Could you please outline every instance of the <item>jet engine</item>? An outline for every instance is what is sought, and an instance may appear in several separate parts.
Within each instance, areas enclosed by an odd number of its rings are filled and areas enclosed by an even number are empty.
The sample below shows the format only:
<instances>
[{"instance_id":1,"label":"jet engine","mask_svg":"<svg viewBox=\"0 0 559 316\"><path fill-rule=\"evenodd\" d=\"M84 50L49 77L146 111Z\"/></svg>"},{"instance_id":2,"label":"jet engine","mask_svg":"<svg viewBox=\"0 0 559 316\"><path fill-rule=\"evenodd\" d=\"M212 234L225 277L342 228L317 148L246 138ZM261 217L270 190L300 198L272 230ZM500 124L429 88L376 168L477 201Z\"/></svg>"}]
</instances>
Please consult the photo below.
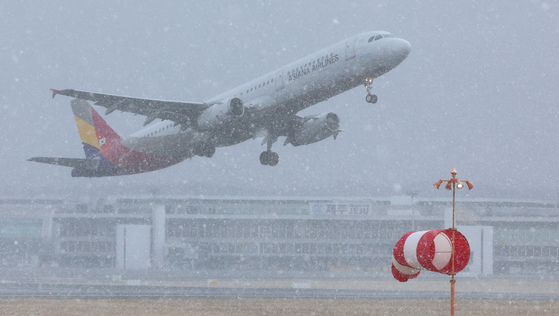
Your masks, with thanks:
<instances>
[{"instance_id":1,"label":"jet engine","mask_svg":"<svg viewBox=\"0 0 559 316\"><path fill-rule=\"evenodd\" d=\"M241 99L235 97L235 98L228 99L215 104L210 107L203 112L202 112L197 121L200 130L206 130L211 128L218 124L221 124L232 121L233 119L242 117L245 111L244 105Z\"/></svg>"},{"instance_id":2,"label":"jet engine","mask_svg":"<svg viewBox=\"0 0 559 316\"><path fill-rule=\"evenodd\" d=\"M315 116L305 117L303 123L293 130L286 140L285 144L291 143L294 146L306 145L320 141L330 136L336 136L340 132L339 127L340 119L335 113L331 112L329 113L323 113Z\"/></svg>"}]
</instances>

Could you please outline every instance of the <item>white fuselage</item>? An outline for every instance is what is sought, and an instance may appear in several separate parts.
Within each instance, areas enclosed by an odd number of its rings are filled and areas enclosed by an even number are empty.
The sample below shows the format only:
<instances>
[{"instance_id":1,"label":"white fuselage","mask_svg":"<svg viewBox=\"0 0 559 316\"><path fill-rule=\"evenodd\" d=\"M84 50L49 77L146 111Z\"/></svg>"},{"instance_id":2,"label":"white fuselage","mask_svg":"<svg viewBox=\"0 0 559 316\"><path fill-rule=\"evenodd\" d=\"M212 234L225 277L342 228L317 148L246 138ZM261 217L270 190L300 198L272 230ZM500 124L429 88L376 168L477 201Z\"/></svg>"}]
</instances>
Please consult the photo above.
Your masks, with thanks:
<instances>
[{"instance_id":1,"label":"white fuselage","mask_svg":"<svg viewBox=\"0 0 559 316\"><path fill-rule=\"evenodd\" d=\"M235 97L241 99L247 109L257 110L286 105L296 109L296 112L348 90L354 88L391 70L406 58L410 50L410 44L403 39L393 38L388 32L366 32L339 42L297 61L273 71L235 88L209 99L204 103L213 104ZM213 142L213 147L221 147L236 144L257 136L252 132L244 133L242 137L227 139L212 137L213 130L202 131L194 128L181 129L180 125L174 126L173 122L163 121L147 127L122 140L122 144L134 150L150 154L169 156L184 160L193 156L191 149L201 143ZM375 41L368 41L378 34L385 34L386 38Z\"/></svg>"}]
</instances>

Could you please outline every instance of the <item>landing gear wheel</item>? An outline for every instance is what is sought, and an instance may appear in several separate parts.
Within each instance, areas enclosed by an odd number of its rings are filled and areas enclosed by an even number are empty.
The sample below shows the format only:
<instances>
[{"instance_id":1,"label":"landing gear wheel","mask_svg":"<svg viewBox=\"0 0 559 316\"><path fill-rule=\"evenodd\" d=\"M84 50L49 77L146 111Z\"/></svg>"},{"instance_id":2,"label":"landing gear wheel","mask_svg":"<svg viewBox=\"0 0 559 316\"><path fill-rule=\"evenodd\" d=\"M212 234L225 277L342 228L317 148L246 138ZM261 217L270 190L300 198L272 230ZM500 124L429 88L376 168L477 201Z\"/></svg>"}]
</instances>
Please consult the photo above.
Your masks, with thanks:
<instances>
[{"instance_id":1,"label":"landing gear wheel","mask_svg":"<svg viewBox=\"0 0 559 316\"><path fill-rule=\"evenodd\" d=\"M265 151L261 153L260 157L260 161L262 165L266 165L273 166L277 165L279 161L279 156L277 153L270 151Z\"/></svg>"},{"instance_id":2,"label":"landing gear wheel","mask_svg":"<svg viewBox=\"0 0 559 316\"><path fill-rule=\"evenodd\" d=\"M268 165L269 157L269 152L267 151L265 151L260 154L260 163L263 165Z\"/></svg>"},{"instance_id":3,"label":"landing gear wheel","mask_svg":"<svg viewBox=\"0 0 559 316\"><path fill-rule=\"evenodd\" d=\"M277 153L273 152L271 152L270 155L269 163L267 163L271 166L276 166L278 164L279 160L279 155Z\"/></svg>"},{"instance_id":4,"label":"landing gear wheel","mask_svg":"<svg viewBox=\"0 0 559 316\"><path fill-rule=\"evenodd\" d=\"M374 104L378 101L378 97L376 95L372 94L368 94L366 97L366 102Z\"/></svg>"}]
</instances>

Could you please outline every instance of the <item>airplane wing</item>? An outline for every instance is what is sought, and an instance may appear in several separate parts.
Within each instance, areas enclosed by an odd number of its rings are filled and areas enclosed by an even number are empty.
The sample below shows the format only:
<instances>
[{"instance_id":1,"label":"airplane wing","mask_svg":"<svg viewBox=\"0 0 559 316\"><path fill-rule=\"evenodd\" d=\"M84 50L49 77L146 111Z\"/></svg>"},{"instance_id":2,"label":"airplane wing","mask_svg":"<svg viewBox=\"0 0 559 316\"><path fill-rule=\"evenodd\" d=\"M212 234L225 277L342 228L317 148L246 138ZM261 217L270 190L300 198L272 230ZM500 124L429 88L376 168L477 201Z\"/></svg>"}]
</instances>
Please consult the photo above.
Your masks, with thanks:
<instances>
[{"instance_id":1,"label":"airplane wing","mask_svg":"<svg viewBox=\"0 0 559 316\"><path fill-rule=\"evenodd\" d=\"M194 120L205 110L212 105L200 102L186 102L172 101L154 100L130 97L104 94L81 91L70 89L61 90L51 89L53 93L53 99L56 94L63 95L85 100L94 101L95 104L106 108L105 116L116 110L148 116L143 125L146 125L158 118L164 120L171 120L178 124Z\"/></svg>"},{"instance_id":2,"label":"airplane wing","mask_svg":"<svg viewBox=\"0 0 559 316\"><path fill-rule=\"evenodd\" d=\"M99 160L83 158L66 158L44 157L34 157L27 160L30 161L43 163L62 166L71 167L80 167L84 168L91 169L97 168L98 163L99 165Z\"/></svg>"}]
</instances>

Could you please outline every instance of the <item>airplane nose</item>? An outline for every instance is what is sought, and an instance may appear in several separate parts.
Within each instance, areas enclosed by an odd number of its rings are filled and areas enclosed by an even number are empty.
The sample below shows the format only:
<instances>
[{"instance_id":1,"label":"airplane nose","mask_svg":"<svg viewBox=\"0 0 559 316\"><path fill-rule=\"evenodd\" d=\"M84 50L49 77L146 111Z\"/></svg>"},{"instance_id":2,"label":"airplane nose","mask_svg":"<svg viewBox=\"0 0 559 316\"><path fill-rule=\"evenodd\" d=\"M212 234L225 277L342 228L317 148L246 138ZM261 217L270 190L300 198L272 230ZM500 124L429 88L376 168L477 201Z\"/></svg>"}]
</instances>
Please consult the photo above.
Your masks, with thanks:
<instances>
[{"instance_id":1,"label":"airplane nose","mask_svg":"<svg viewBox=\"0 0 559 316\"><path fill-rule=\"evenodd\" d=\"M409 54L411 50L411 46L409 42L403 39L397 39L397 43L395 49L396 54L401 58L400 62L404 60Z\"/></svg>"},{"instance_id":2,"label":"airplane nose","mask_svg":"<svg viewBox=\"0 0 559 316\"><path fill-rule=\"evenodd\" d=\"M409 54L411 50L411 46L409 42L403 39L397 38L391 40L388 47L389 54L388 61L389 69L393 69L406 59Z\"/></svg>"},{"instance_id":3,"label":"airplane nose","mask_svg":"<svg viewBox=\"0 0 559 316\"><path fill-rule=\"evenodd\" d=\"M407 58L411 50L411 46L409 42L400 38L385 38L378 41L378 45L371 45L371 50L377 54L371 54L372 56L371 61L374 73L373 77L377 77L395 68ZM377 44L377 41L372 42Z\"/></svg>"}]
</instances>

